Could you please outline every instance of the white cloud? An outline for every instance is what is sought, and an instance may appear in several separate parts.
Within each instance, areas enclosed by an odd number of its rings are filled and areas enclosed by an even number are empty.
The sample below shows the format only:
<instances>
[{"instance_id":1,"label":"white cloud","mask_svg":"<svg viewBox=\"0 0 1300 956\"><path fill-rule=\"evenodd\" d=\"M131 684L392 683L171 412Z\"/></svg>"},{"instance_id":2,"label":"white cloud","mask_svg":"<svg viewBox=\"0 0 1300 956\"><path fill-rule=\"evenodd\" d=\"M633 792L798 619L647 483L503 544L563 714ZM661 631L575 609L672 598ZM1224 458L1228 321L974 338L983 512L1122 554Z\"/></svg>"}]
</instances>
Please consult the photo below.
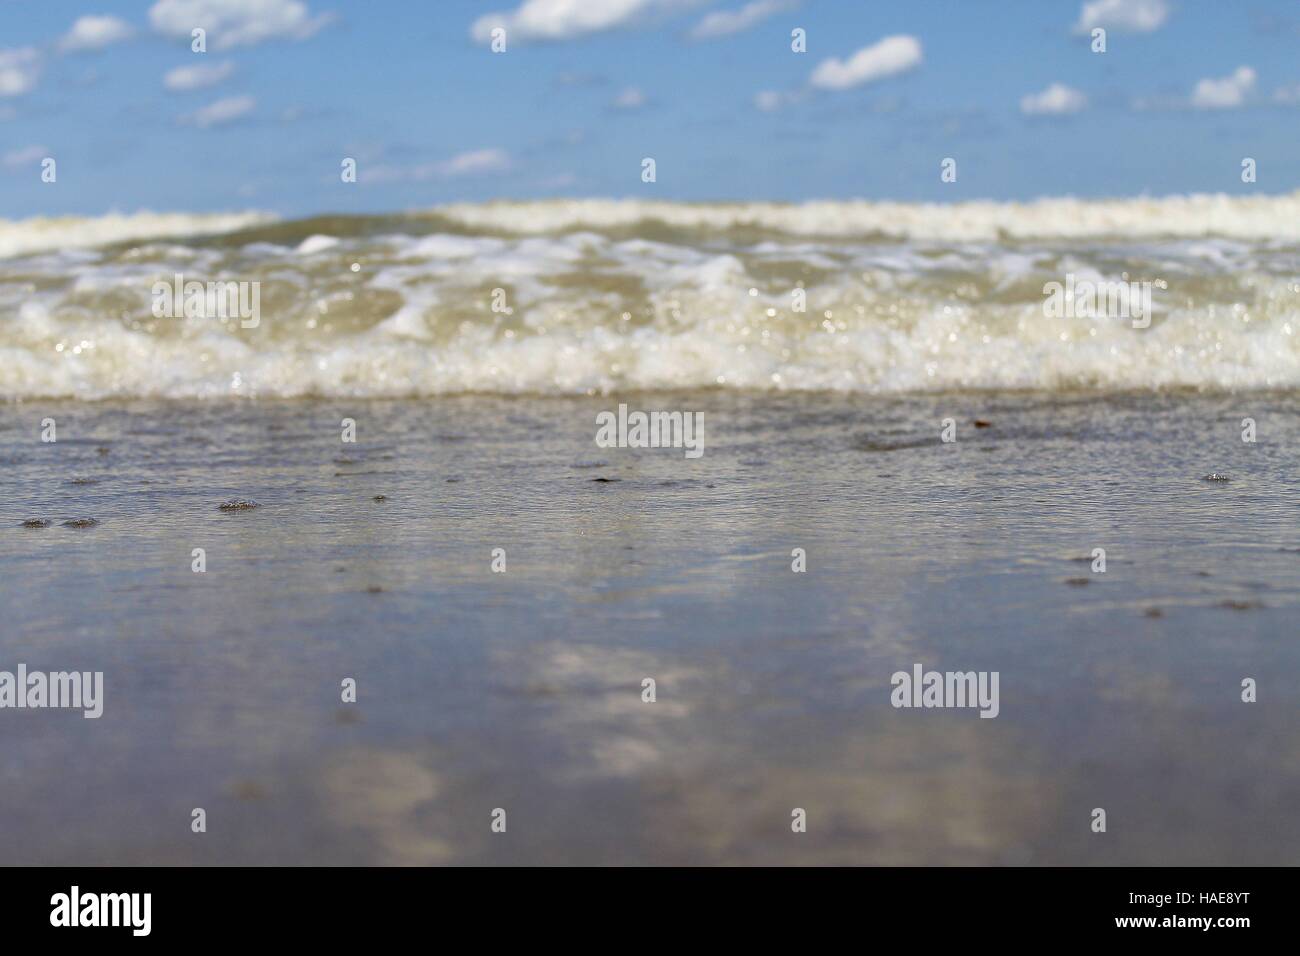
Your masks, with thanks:
<instances>
[{"instance_id":1,"label":"white cloud","mask_svg":"<svg viewBox=\"0 0 1300 956\"><path fill-rule=\"evenodd\" d=\"M504 171L510 168L511 162L508 153L498 148L487 148L459 154L445 161L409 166L384 166L362 167L361 177L365 183L413 182L477 175Z\"/></svg>"},{"instance_id":2,"label":"white cloud","mask_svg":"<svg viewBox=\"0 0 1300 956\"><path fill-rule=\"evenodd\" d=\"M278 38L303 39L311 36L334 20L333 14L311 15L306 4L300 0L158 0L149 11L150 23L156 31L165 35L189 39L192 29L201 27L207 31L208 42L214 49L227 49L239 46L248 46Z\"/></svg>"},{"instance_id":3,"label":"white cloud","mask_svg":"<svg viewBox=\"0 0 1300 956\"><path fill-rule=\"evenodd\" d=\"M777 14L794 8L798 4L793 0L753 0L737 10L719 11L708 14L691 30L689 36L693 39L700 40L717 38L742 32Z\"/></svg>"},{"instance_id":4,"label":"white cloud","mask_svg":"<svg viewBox=\"0 0 1300 956\"><path fill-rule=\"evenodd\" d=\"M566 40L627 26L645 17L687 5L691 0L525 0L514 11L488 14L477 19L471 27L471 38L482 44L490 43L492 29L503 26L507 32L507 43L514 40Z\"/></svg>"},{"instance_id":5,"label":"white cloud","mask_svg":"<svg viewBox=\"0 0 1300 956\"><path fill-rule=\"evenodd\" d=\"M1097 27L1128 33L1143 33L1157 31L1166 21L1170 12L1167 0L1091 0L1082 5L1079 18L1074 27L1074 33L1087 34Z\"/></svg>"},{"instance_id":6,"label":"white cloud","mask_svg":"<svg viewBox=\"0 0 1300 956\"><path fill-rule=\"evenodd\" d=\"M1024 96L1020 101L1021 112L1027 115L1064 115L1078 112L1086 107L1088 101L1086 95L1075 89L1059 83L1053 83L1041 92Z\"/></svg>"},{"instance_id":7,"label":"white cloud","mask_svg":"<svg viewBox=\"0 0 1300 956\"><path fill-rule=\"evenodd\" d=\"M647 99L644 93L639 88L629 87L620 92L612 104L616 109L627 110L636 110L646 105Z\"/></svg>"},{"instance_id":8,"label":"white cloud","mask_svg":"<svg viewBox=\"0 0 1300 956\"><path fill-rule=\"evenodd\" d=\"M1275 90L1273 96L1274 102L1280 105L1289 106L1295 106L1300 105L1300 84L1287 87L1280 87Z\"/></svg>"},{"instance_id":9,"label":"white cloud","mask_svg":"<svg viewBox=\"0 0 1300 956\"><path fill-rule=\"evenodd\" d=\"M814 70L809 82L813 87L831 90L843 90L904 72L916 67L922 60L922 46L915 37L907 35L895 35L883 39L871 46L861 49L845 62L833 57L824 61Z\"/></svg>"},{"instance_id":10,"label":"white cloud","mask_svg":"<svg viewBox=\"0 0 1300 956\"><path fill-rule=\"evenodd\" d=\"M78 18L67 33L58 42L59 49L64 52L68 52L98 50L131 37L134 33L133 28L126 22L116 17L88 15Z\"/></svg>"},{"instance_id":11,"label":"white cloud","mask_svg":"<svg viewBox=\"0 0 1300 956\"><path fill-rule=\"evenodd\" d=\"M250 96L241 96L221 99L198 110L194 113L182 118L183 122L191 123L200 128L208 128L232 122L241 118L252 112L256 105L255 99Z\"/></svg>"},{"instance_id":12,"label":"white cloud","mask_svg":"<svg viewBox=\"0 0 1300 956\"><path fill-rule=\"evenodd\" d=\"M556 75L555 84L561 87L588 88L603 86L608 83L608 79L602 74L586 72L566 71Z\"/></svg>"},{"instance_id":13,"label":"white cloud","mask_svg":"<svg viewBox=\"0 0 1300 956\"><path fill-rule=\"evenodd\" d=\"M194 90L210 87L227 79L234 71L234 64L227 61L219 64L208 65L204 64L174 68L164 75L163 84L166 89L177 92Z\"/></svg>"},{"instance_id":14,"label":"white cloud","mask_svg":"<svg viewBox=\"0 0 1300 956\"><path fill-rule=\"evenodd\" d=\"M0 97L15 96L26 93L35 87L40 70L40 55L34 48L19 48L15 49L0 50Z\"/></svg>"},{"instance_id":15,"label":"white cloud","mask_svg":"<svg viewBox=\"0 0 1300 956\"><path fill-rule=\"evenodd\" d=\"M36 164L49 155L48 147L35 145L5 153L0 160L6 168L17 168Z\"/></svg>"},{"instance_id":16,"label":"white cloud","mask_svg":"<svg viewBox=\"0 0 1300 956\"><path fill-rule=\"evenodd\" d=\"M765 112L773 112L799 101L802 97L799 93L767 90L758 92L754 99L755 107Z\"/></svg>"},{"instance_id":17,"label":"white cloud","mask_svg":"<svg viewBox=\"0 0 1300 956\"><path fill-rule=\"evenodd\" d=\"M1192 93L1191 104L1196 109L1227 109L1241 106L1249 94L1253 91L1257 77L1255 71L1247 66L1241 66L1228 77L1203 79L1198 82Z\"/></svg>"},{"instance_id":18,"label":"white cloud","mask_svg":"<svg viewBox=\"0 0 1300 956\"><path fill-rule=\"evenodd\" d=\"M438 171L442 176L453 177L503 171L510 166L509 155L503 150L496 148L490 148L460 154L445 162L438 165Z\"/></svg>"}]
</instances>

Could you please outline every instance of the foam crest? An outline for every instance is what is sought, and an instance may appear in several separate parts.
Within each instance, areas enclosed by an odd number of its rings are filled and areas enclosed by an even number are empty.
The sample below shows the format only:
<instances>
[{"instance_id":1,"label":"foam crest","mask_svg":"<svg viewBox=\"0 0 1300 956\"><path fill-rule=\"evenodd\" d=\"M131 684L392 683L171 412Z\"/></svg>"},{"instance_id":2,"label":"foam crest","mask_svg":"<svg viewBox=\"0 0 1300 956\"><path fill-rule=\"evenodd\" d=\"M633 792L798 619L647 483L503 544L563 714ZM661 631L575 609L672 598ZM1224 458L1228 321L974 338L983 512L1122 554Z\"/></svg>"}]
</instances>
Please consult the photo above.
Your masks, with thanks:
<instances>
[{"instance_id":1,"label":"foam crest","mask_svg":"<svg viewBox=\"0 0 1300 956\"><path fill-rule=\"evenodd\" d=\"M823 204L730 207L645 203L538 203L448 207L437 215L335 220L286 223L235 217L159 217L77 233L81 240L0 260L0 397L429 396L469 391L552 394L699 387L886 392L964 388L1089 389L1214 388L1300 388L1300 245L1261 226L1294 209L1292 199L1265 201L1188 197L1161 201L1164 214L1115 211L1146 200L1097 205L1080 219L1062 218L1049 238L1029 237L1052 226L1046 206L1025 206L1017 238L886 238L864 235L886 220L903 232L939 231L941 207L910 207L892 220L875 204ZM178 276L202 282L258 283L260 321L250 328L236 317L156 316L152 290ZM1158 282L1145 329L1121 315L1051 317L1045 306L1045 287L1068 279L1082 283ZM1187 233L1083 238L1060 234L1081 225L1130 221ZM953 218L945 232L987 233L972 204L945 208ZM1196 209L1205 217L1218 208L1239 236L1190 223ZM216 241L189 238L198 226L239 230ZM1126 292L1114 301L1126 309L1142 299ZM113 237L108 245L88 248L94 235Z\"/></svg>"}]
</instances>

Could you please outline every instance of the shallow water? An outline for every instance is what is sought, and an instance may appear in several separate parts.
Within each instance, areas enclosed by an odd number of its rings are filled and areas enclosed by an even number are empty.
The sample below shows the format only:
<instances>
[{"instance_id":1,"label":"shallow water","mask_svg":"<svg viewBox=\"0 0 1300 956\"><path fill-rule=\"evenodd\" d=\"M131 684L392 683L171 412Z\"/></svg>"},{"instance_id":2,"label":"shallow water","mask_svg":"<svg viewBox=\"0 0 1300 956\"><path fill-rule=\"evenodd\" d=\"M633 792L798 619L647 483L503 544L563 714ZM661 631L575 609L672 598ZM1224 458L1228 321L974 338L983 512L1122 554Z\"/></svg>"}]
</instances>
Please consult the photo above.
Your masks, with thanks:
<instances>
[{"instance_id":1,"label":"shallow water","mask_svg":"<svg viewBox=\"0 0 1300 956\"><path fill-rule=\"evenodd\" d=\"M106 703L98 721L67 711L0 710L0 863L1294 863L1300 853L1297 607L1300 603L1300 394L1293 392L1119 394L979 392L886 396L712 390L581 398L465 396L426 401L24 402L0 406L0 668L104 670ZM598 449L593 442L596 413L625 401L634 408L702 411L706 452L694 461L673 450ZM890 674L918 663L932 669L999 671L1001 714L892 708ZM1240 702L1242 678L1259 680L1259 703ZM1089 832L1092 808L1107 809L1108 833ZM1094 575L1084 557L1105 547L1107 572ZM939 443L942 418L958 421L957 443ZM190 833L192 808L207 810L208 833ZM808 833L790 832L793 807L807 809ZM339 441L343 417L357 420L357 444ZM1241 442L1241 418L1257 420L1259 442ZM358 681L358 703L339 701L344 677ZM807 549L808 573L790 572L794 547ZM45 417L57 420L57 444L39 442ZM508 811L507 833L489 830L496 807ZM207 572L190 571L194 547L206 549ZM657 702L641 702L644 677L657 680ZM507 550L506 574L489 568L496 547ZM259 507L221 511L234 498Z\"/></svg>"}]
</instances>

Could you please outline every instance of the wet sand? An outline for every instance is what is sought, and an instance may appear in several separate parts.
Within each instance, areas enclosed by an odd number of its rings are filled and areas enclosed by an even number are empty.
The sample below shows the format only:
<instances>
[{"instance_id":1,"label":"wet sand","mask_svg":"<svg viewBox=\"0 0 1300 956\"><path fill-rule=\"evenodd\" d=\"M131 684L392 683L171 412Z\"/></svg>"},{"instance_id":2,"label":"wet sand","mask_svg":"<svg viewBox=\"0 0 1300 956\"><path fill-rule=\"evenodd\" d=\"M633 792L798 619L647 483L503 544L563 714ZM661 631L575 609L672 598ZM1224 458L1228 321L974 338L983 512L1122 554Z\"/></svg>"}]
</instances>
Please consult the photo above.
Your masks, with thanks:
<instances>
[{"instance_id":1,"label":"wet sand","mask_svg":"<svg viewBox=\"0 0 1300 956\"><path fill-rule=\"evenodd\" d=\"M431 401L41 402L0 406L0 668L103 670L103 718L56 710L0 710L0 863L745 864L1294 864L1300 856L1300 642L1300 396L1293 392L1085 396L1000 393L882 397L711 391L564 399L472 396ZM914 666L1001 673L1000 714L892 708L890 675ZM624 401L636 408L702 411L706 453L595 447L595 415ZM939 443L942 418L957 420L959 441ZM1259 681L1258 703L1240 701L1242 678ZM1258 421L1259 442L1241 442L1241 418ZM44 417L57 419L57 444L39 442ZM339 441L343 417L357 420L357 444ZM1107 809L1107 833L1090 832L1092 808ZM808 833L791 833L793 807L807 810ZM791 549L807 550L808 572L791 573ZM1087 556L1105 547L1107 573L1093 574ZM340 701L340 681L357 680L357 703ZM194 807L206 809L207 833L190 832ZM192 548L206 549L207 572L192 572ZM506 549L507 572L492 573L493 548ZM490 830L496 807L507 810L507 833ZM645 677L657 680L656 703L640 699Z\"/></svg>"}]
</instances>

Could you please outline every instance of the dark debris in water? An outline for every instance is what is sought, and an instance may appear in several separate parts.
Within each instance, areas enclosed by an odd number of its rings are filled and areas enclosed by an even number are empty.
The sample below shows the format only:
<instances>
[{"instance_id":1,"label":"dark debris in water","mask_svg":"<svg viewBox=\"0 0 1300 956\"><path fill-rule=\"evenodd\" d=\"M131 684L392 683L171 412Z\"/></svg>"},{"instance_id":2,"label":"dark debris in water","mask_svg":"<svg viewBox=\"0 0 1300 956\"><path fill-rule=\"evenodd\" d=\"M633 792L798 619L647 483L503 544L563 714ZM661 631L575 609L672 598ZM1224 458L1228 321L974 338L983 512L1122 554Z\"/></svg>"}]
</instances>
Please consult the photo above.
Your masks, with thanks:
<instances>
[{"instance_id":1,"label":"dark debris in water","mask_svg":"<svg viewBox=\"0 0 1300 956\"><path fill-rule=\"evenodd\" d=\"M225 512L230 512L250 510L260 507L259 503L248 499L235 498L227 501L219 506L219 510Z\"/></svg>"},{"instance_id":2,"label":"dark debris in water","mask_svg":"<svg viewBox=\"0 0 1300 956\"><path fill-rule=\"evenodd\" d=\"M388 500L387 496L382 494L373 496L372 500L376 502L382 502Z\"/></svg>"},{"instance_id":3,"label":"dark debris in water","mask_svg":"<svg viewBox=\"0 0 1300 956\"><path fill-rule=\"evenodd\" d=\"M992 427L992 423L986 420L982 419L975 419L973 422L974 427L979 428L987 428Z\"/></svg>"},{"instance_id":4,"label":"dark debris in water","mask_svg":"<svg viewBox=\"0 0 1300 956\"><path fill-rule=\"evenodd\" d=\"M51 527L51 520L34 518L25 520L21 523L21 527L26 528L39 529Z\"/></svg>"},{"instance_id":5,"label":"dark debris in water","mask_svg":"<svg viewBox=\"0 0 1300 956\"><path fill-rule=\"evenodd\" d=\"M1211 473L1204 476L1201 480L1215 482L1227 482L1231 480L1229 476L1225 474Z\"/></svg>"},{"instance_id":6,"label":"dark debris in water","mask_svg":"<svg viewBox=\"0 0 1300 956\"><path fill-rule=\"evenodd\" d=\"M1081 577L1067 578L1064 583L1071 586L1078 587L1088 586L1091 582L1089 578Z\"/></svg>"},{"instance_id":7,"label":"dark debris in water","mask_svg":"<svg viewBox=\"0 0 1300 956\"><path fill-rule=\"evenodd\" d=\"M858 436L854 441L852 446L855 450L869 452L887 452L927 447L940 444L938 440L930 438L889 440L864 436Z\"/></svg>"},{"instance_id":8,"label":"dark debris in water","mask_svg":"<svg viewBox=\"0 0 1300 956\"><path fill-rule=\"evenodd\" d=\"M1244 600L1228 599L1219 602L1216 606L1221 608L1242 611L1263 608L1264 606L1262 602L1254 600Z\"/></svg>"},{"instance_id":9,"label":"dark debris in water","mask_svg":"<svg viewBox=\"0 0 1300 956\"><path fill-rule=\"evenodd\" d=\"M91 528L99 525L99 520L92 518L81 518L77 519L71 519L63 522L63 525L70 528L80 529Z\"/></svg>"},{"instance_id":10,"label":"dark debris in water","mask_svg":"<svg viewBox=\"0 0 1300 956\"><path fill-rule=\"evenodd\" d=\"M268 794L266 787L256 780L237 780L231 787L231 794L235 799L243 801L254 801L264 799Z\"/></svg>"},{"instance_id":11,"label":"dark debris in water","mask_svg":"<svg viewBox=\"0 0 1300 956\"><path fill-rule=\"evenodd\" d=\"M599 477L590 479L591 482L598 483L612 483L621 481L621 479L616 478Z\"/></svg>"},{"instance_id":12,"label":"dark debris in water","mask_svg":"<svg viewBox=\"0 0 1300 956\"><path fill-rule=\"evenodd\" d=\"M1155 619L1163 618L1164 615L1162 610L1157 607L1150 607L1145 609L1143 613L1146 618Z\"/></svg>"}]
</instances>

